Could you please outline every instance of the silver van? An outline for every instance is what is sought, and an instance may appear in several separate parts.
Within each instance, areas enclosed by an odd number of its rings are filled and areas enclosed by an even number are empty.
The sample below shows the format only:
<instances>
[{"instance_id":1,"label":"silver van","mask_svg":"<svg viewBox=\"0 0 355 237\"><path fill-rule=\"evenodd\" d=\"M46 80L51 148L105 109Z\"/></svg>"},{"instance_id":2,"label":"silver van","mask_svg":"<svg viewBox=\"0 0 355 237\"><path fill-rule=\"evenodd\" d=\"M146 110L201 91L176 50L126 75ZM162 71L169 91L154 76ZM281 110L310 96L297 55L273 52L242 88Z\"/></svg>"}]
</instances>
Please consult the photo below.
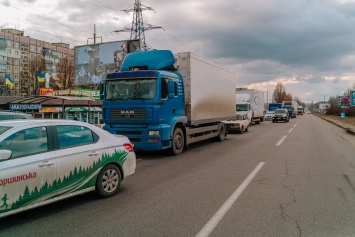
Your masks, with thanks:
<instances>
[{"instance_id":1,"label":"silver van","mask_svg":"<svg viewBox=\"0 0 355 237\"><path fill-rule=\"evenodd\" d=\"M0 121L6 120L21 119L34 119L34 117L30 114L19 112L12 112L4 111L0 111Z\"/></svg>"}]
</instances>

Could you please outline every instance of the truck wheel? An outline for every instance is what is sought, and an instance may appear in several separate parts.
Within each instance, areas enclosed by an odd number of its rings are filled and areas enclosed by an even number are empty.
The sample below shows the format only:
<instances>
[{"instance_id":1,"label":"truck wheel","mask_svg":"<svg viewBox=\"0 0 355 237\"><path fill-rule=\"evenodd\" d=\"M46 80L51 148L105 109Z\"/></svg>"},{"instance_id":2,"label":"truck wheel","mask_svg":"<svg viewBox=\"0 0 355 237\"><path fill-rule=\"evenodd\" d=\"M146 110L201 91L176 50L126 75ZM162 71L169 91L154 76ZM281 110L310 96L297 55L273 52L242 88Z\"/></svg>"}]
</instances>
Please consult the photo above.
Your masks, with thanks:
<instances>
[{"instance_id":1,"label":"truck wheel","mask_svg":"<svg viewBox=\"0 0 355 237\"><path fill-rule=\"evenodd\" d=\"M224 140L226 133L226 128L225 124L222 124L222 126L220 128L218 136L216 137L216 141L221 142Z\"/></svg>"},{"instance_id":2,"label":"truck wheel","mask_svg":"<svg viewBox=\"0 0 355 237\"><path fill-rule=\"evenodd\" d=\"M173 134L172 145L172 149L171 147L172 154L176 156L182 153L184 148L184 143L185 145L183 130L182 132L181 128L177 127L177 129L176 127Z\"/></svg>"},{"instance_id":3,"label":"truck wheel","mask_svg":"<svg viewBox=\"0 0 355 237\"><path fill-rule=\"evenodd\" d=\"M256 119L255 124L260 124L260 119L258 120L257 121Z\"/></svg>"},{"instance_id":4,"label":"truck wheel","mask_svg":"<svg viewBox=\"0 0 355 237\"><path fill-rule=\"evenodd\" d=\"M96 181L96 185L95 190L98 195L105 198L110 197L116 194L119 189L121 181L121 173L119 169L115 165L111 164L105 166L100 172Z\"/></svg>"}]
</instances>

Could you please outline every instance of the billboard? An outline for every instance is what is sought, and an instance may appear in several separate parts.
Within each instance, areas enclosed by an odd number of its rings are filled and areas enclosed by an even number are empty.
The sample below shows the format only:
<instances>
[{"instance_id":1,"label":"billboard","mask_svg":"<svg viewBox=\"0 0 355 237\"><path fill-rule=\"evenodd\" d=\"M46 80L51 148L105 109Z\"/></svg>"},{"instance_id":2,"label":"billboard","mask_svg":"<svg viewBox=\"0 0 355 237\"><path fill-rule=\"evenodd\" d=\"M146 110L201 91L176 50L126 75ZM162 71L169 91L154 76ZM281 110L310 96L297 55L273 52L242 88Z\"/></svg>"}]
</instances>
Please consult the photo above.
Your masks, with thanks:
<instances>
[{"instance_id":1,"label":"billboard","mask_svg":"<svg viewBox=\"0 0 355 237\"><path fill-rule=\"evenodd\" d=\"M355 90L351 90L350 93L350 106L355 106Z\"/></svg>"},{"instance_id":2,"label":"billboard","mask_svg":"<svg viewBox=\"0 0 355 237\"><path fill-rule=\"evenodd\" d=\"M330 108L330 103L320 103L319 106L319 110L328 110L326 109Z\"/></svg>"},{"instance_id":3,"label":"billboard","mask_svg":"<svg viewBox=\"0 0 355 237\"><path fill-rule=\"evenodd\" d=\"M110 72L119 71L121 67L123 61L127 53L139 51L140 44L140 40L128 40L124 41L119 41L95 44L80 46L74 46L74 82L76 85L95 84L99 84L102 80L106 78L106 74Z\"/></svg>"},{"instance_id":4,"label":"billboard","mask_svg":"<svg viewBox=\"0 0 355 237\"><path fill-rule=\"evenodd\" d=\"M338 96L338 105L341 107L346 107L350 106L350 97L348 96Z\"/></svg>"}]
</instances>

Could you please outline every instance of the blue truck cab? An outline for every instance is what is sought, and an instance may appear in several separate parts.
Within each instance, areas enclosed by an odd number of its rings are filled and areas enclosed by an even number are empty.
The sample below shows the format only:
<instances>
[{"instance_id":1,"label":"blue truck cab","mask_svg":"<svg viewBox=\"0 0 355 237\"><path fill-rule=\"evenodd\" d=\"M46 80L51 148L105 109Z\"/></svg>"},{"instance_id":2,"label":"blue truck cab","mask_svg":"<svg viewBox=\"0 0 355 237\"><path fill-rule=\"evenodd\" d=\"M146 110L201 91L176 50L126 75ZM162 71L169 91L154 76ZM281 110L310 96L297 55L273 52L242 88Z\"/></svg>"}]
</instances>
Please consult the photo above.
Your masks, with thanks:
<instances>
[{"instance_id":1,"label":"blue truck cab","mask_svg":"<svg viewBox=\"0 0 355 237\"><path fill-rule=\"evenodd\" d=\"M184 116L183 89L182 76L177 72L167 71L175 62L173 55L167 51L148 51L128 54L123 64L120 72L114 72L107 75L106 79L100 86L100 92L103 102L103 120L105 124L102 128L113 134L127 135L137 150L162 150L166 147L171 147L171 129L177 122L186 122L187 118ZM163 57L166 60L159 60Z\"/></svg>"}]
</instances>

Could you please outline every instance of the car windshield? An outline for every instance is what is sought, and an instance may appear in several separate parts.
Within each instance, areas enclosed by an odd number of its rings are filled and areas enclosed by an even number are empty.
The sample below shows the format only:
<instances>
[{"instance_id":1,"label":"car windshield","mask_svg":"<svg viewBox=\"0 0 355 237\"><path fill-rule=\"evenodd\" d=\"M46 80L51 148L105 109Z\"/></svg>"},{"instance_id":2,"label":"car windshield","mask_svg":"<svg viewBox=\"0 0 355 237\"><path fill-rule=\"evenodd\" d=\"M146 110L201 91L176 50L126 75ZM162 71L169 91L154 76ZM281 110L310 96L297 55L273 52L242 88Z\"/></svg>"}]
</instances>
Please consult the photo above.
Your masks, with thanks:
<instances>
[{"instance_id":1,"label":"car windshield","mask_svg":"<svg viewBox=\"0 0 355 237\"><path fill-rule=\"evenodd\" d=\"M12 128L13 127L5 126L0 126L0 135L7 131L8 130Z\"/></svg>"},{"instance_id":2,"label":"car windshield","mask_svg":"<svg viewBox=\"0 0 355 237\"><path fill-rule=\"evenodd\" d=\"M287 112L284 110L277 110L276 109L275 114L283 114Z\"/></svg>"},{"instance_id":3,"label":"car windshield","mask_svg":"<svg viewBox=\"0 0 355 237\"><path fill-rule=\"evenodd\" d=\"M267 114L271 115L275 113L276 112L270 111L265 114Z\"/></svg>"},{"instance_id":4,"label":"car windshield","mask_svg":"<svg viewBox=\"0 0 355 237\"><path fill-rule=\"evenodd\" d=\"M248 111L248 105L246 104L236 104L236 111Z\"/></svg>"},{"instance_id":5,"label":"car windshield","mask_svg":"<svg viewBox=\"0 0 355 237\"><path fill-rule=\"evenodd\" d=\"M149 100L154 98L156 93L156 79L140 79L131 80L125 80L108 81L105 86L106 86L106 99L109 100Z\"/></svg>"},{"instance_id":6,"label":"car windshield","mask_svg":"<svg viewBox=\"0 0 355 237\"><path fill-rule=\"evenodd\" d=\"M237 114L236 116L236 120L243 120L243 115Z\"/></svg>"}]
</instances>

